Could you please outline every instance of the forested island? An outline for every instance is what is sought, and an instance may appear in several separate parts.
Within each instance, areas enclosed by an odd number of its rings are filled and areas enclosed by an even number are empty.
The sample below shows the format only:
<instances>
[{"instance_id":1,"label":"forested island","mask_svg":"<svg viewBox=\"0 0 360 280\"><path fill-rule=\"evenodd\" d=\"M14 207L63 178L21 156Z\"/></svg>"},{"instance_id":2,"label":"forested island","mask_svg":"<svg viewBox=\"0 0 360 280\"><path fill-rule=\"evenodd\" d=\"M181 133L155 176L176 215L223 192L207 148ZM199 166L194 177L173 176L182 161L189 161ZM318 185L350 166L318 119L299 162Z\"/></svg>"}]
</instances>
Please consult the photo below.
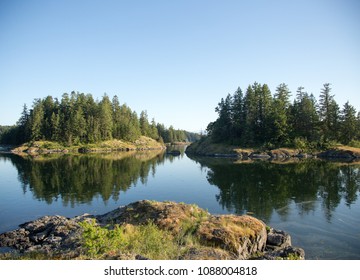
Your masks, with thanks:
<instances>
[{"instance_id":1,"label":"forested island","mask_svg":"<svg viewBox=\"0 0 360 280\"><path fill-rule=\"evenodd\" d=\"M71 94L64 93L60 100L51 96L35 99L30 111L25 103L20 117L16 125L12 126L0 126L0 144L8 144L17 145L29 142L42 141L50 141L60 143L65 146L70 146L84 144L93 144L114 139L132 142L138 140L142 136L153 139L160 143L191 142L199 139L199 135L185 130L176 129L171 125L168 129L164 124L156 123L153 118L150 122L146 110L142 111L139 115L125 104L120 104L119 99L116 95L110 100L109 96L105 94L100 101L94 99L91 94L86 94L72 91Z\"/></svg>"},{"instance_id":2,"label":"forested island","mask_svg":"<svg viewBox=\"0 0 360 280\"><path fill-rule=\"evenodd\" d=\"M331 87L329 83L324 84L317 102L314 95L306 92L303 87L298 87L294 101L290 101L291 92L285 83L279 84L273 96L267 84L255 83L248 86L244 94L240 86L233 95L229 94L219 102L215 110L218 114L218 118L207 126L207 136L187 151L201 154L205 150L210 153L209 146L214 144L213 153L219 152L219 144L226 146L237 146L243 148L255 148L259 150L270 150L282 147L297 149L301 151L322 151L332 149L340 144L360 148L360 113L347 101L341 109L331 92Z\"/></svg>"}]
</instances>

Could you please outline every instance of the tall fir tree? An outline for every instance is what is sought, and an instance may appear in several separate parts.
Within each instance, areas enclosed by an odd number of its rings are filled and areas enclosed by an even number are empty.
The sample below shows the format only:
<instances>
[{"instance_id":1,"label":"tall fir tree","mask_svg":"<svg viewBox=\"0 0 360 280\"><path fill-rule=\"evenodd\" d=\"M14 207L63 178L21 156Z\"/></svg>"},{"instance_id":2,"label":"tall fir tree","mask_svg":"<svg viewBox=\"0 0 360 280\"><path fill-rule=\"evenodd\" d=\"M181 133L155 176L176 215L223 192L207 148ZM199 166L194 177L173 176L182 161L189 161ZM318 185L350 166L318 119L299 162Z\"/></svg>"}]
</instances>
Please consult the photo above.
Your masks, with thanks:
<instances>
[{"instance_id":1,"label":"tall fir tree","mask_svg":"<svg viewBox=\"0 0 360 280\"><path fill-rule=\"evenodd\" d=\"M288 144L290 140L290 121L288 117L289 116L290 100L289 102L291 92L290 91L285 83L281 83L276 89L274 96L272 115L273 125L272 142L276 145L281 145Z\"/></svg>"},{"instance_id":2,"label":"tall fir tree","mask_svg":"<svg viewBox=\"0 0 360 280\"><path fill-rule=\"evenodd\" d=\"M331 94L331 90L330 83L325 83L321 91L319 99L319 108L320 126L323 137L325 141L332 140L336 140L337 138L339 125L339 107L334 99L334 95Z\"/></svg>"},{"instance_id":3,"label":"tall fir tree","mask_svg":"<svg viewBox=\"0 0 360 280\"><path fill-rule=\"evenodd\" d=\"M112 111L112 105L109 98L105 93L99 105L99 118L100 128L101 140L107 140L112 139L113 116Z\"/></svg>"},{"instance_id":4,"label":"tall fir tree","mask_svg":"<svg viewBox=\"0 0 360 280\"><path fill-rule=\"evenodd\" d=\"M348 144L353 140L355 139L358 132L356 113L356 109L351 105L347 102L346 102L341 112L341 126L340 132L341 130L341 135L340 139L342 143L347 144Z\"/></svg>"}]
</instances>

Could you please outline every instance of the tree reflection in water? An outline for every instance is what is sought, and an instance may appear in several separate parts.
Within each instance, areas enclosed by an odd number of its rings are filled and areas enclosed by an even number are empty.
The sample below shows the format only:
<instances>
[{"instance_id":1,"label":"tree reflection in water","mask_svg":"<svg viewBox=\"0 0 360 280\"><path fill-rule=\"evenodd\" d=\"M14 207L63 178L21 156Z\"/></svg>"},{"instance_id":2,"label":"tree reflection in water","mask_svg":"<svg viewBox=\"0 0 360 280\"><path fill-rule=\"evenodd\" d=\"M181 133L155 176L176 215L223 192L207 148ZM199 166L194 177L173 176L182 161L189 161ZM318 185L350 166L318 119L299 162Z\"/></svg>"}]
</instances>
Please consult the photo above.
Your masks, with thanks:
<instances>
[{"instance_id":1,"label":"tree reflection in water","mask_svg":"<svg viewBox=\"0 0 360 280\"><path fill-rule=\"evenodd\" d=\"M262 161L237 161L212 158L193 158L203 166L208 168L207 179L210 184L219 187L219 193L216 198L220 205L228 211L239 214L243 214L250 211L254 213L265 221L269 221L274 210L285 220L288 215L291 202L295 204L299 215L309 214L320 202L328 221L330 221L334 210L340 203L342 199L349 208L357 199L360 188L360 165L317 160L306 160L290 163Z\"/></svg>"},{"instance_id":2,"label":"tree reflection in water","mask_svg":"<svg viewBox=\"0 0 360 280\"><path fill-rule=\"evenodd\" d=\"M13 155L7 155L18 171L18 177L22 185L23 192L31 191L36 199L44 201L50 204L60 198L64 206L73 206L78 203L89 203L96 197L101 197L105 203L111 198L117 201L119 198L120 191L126 191L140 180L142 184L146 184L149 174L155 175L156 170L156 166L164 160L164 155L163 151L148 151L144 152L130 152L102 154L68 155L51 155L36 157L21 157Z\"/></svg>"}]
</instances>

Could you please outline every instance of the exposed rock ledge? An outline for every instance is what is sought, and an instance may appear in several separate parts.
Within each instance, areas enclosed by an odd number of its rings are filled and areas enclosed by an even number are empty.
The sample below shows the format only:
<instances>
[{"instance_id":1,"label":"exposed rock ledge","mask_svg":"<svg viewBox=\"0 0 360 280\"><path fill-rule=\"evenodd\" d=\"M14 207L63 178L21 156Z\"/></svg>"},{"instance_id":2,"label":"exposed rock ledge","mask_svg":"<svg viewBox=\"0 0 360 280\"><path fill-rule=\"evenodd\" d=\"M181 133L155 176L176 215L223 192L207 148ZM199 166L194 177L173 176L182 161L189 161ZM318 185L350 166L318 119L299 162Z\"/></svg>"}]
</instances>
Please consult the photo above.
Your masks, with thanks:
<instances>
[{"instance_id":1,"label":"exposed rock ledge","mask_svg":"<svg viewBox=\"0 0 360 280\"><path fill-rule=\"evenodd\" d=\"M68 259L75 259L82 254L84 249L81 244L82 229L78 222L94 218L101 227L110 224L130 224L137 225L152 222L162 229L174 234L178 233L184 226L192 223L196 225L195 230L192 234L197 236L201 244L200 247L189 248L186 254L179 259L286 259L290 258L305 259L304 249L292 247L290 235L285 232L269 228L261 221L251 216L219 215L212 215L197 206L171 202L138 201L123 207L118 208L103 215L94 216L86 214L71 219L61 216L45 216L37 220L21 224L19 229L0 234L0 252L12 251L15 255L33 252L41 252L53 257L57 256ZM133 259L144 259L143 256L133 255Z\"/></svg>"},{"instance_id":2,"label":"exposed rock ledge","mask_svg":"<svg viewBox=\"0 0 360 280\"><path fill-rule=\"evenodd\" d=\"M335 159L351 161L358 161L360 158L360 149L346 146L339 146L325 151L311 152L304 152L298 149L285 148L281 148L269 150L263 150L245 149L235 146L218 143L212 143L209 138L205 138L204 140L195 142L188 146L185 152L188 155L218 157L231 157L245 160L250 159L281 160L293 158L297 159L308 158L312 158Z\"/></svg>"}]
</instances>

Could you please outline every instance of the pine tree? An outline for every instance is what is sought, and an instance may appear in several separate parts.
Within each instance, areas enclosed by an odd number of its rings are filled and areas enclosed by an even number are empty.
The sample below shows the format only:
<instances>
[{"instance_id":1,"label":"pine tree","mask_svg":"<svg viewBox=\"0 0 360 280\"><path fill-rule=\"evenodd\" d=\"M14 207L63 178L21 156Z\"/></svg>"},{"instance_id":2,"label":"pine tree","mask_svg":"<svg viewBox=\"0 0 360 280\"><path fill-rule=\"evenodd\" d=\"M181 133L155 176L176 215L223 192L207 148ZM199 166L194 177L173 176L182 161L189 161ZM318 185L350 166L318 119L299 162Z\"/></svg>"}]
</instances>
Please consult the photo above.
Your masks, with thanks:
<instances>
[{"instance_id":1,"label":"pine tree","mask_svg":"<svg viewBox=\"0 0 360 280\"><path fill-rule=\"evenodd\" d=\"M244 102L244 98L243 93L240 87L238 87L238 88L233 95L232 100L232 108L231 108L233 124L233 130L234 142L240 143L241 138L244 132L245 126Z\"/></svg>"},{"instance_id":2,"label":"pine tree","mask_svg":"<svg viewBox=\"0 0 360 280\"><path fill-rule=\"evenodd\" d=\"M60 119L60 138L61 142L63 142L68 145L72 145L72 132L70 119L71 107L70 99L68 93L64 93L61 100L60 107L59 117Z\"/></svg>"},{"instance_id":3,"label":"pine tree","mask_svg":"<svg viewBox=\"0 0 360 280\"><path fill-rule=\"evenodd\" d=\"M331 89L330 84L326 83L321 91L319 102L319 113L321 129L323 137L325 141L330 140L337 140L339 117L339 107L334 99L334 95L330 95Z\"/></svg>"},{"instance_id":4,"label":"pine tree","mask_svg":"<svg viewBox=\"0 0 360 280\"><path fill-rule=\"evenodd\" d=\"M26 104L24 104L23 107L23 109L20 117L16 125L19 127L18 132L16 138L17 138L16 141L18 143L22 143L26 142L30 140L30 117L28 109Z\"/></svg>"},{"instance_id":5,"label":"pine tree","mask_svg":"<svg viewBox=\"0 0 360 280\"><path fill-rule=\"evenodd\" d=\"M143 111L140 113L140 117L139 120L141 133L142 135L150 137L151 132L150 131L150 125L148 119L147 111Z\"/></svg>"},{"instance_id":6,"label":"pine tree","mask_svg":"<svg viewBox=\"0 0 360 280\"><path fill-rule=\"evenodd\" d=\"M289 143L290 139L290 121L288 117L289 115L290 102L289 101L290 95L290 91L284 82L277 87L274 95L273 108L272 112L273 112L272 118L273 122L273 132L272 137L273 141L272 142L277 145L283 145Z\"/></svg>"},{"instance_id":7,"label":"pine tree","mask_svg":"<svg viewBox=\"0 0 360 280\"><path fill-rule=\"evenodd\" d=\"M47 96L46 98L42 100L43 109L44 113L42 127L42 134L46 140L50 140L52 137L51 133L52 131L52 127L51 118L52 114L55 110L54 106L54 101L52 96Z\"/></svg>"},{"instance_id":8,"label":"pine tree","mask_svg":"<svg viewBox=\"0 0 360 280\"><path fill-rule=\"evenodd\" d=\"M254 146L255 142L255 129L257 121L257 99L254 90L252 89L254 88L249 85L246 91L246 93L244 99L244 120L245 124L244 129L244 134L243 132L241 143L246 146Z\"/></svg>"},{"instance_id":9,"label":"pine tree","mask_svg":"<svg viewBox=\"0 0 360 280\"><path fill-rule=\"evenodd\" d=\"M101 140L108 140L112 138L113 117L112 114L112 105L109 98L105 93L102 99L102 100L99 104L99 118L100 128Z\"/></svg>"},{"instance_id":10,"label":"pine tree","mask_svg":"<svg viewBox=\"0 0 360 280\"><path fill-rule=\"evenodd\" d=\"M60 140L60 118L58 113L53 112L51 116L51 139L49 140L58 141Z\"/></svg>"},{"instance_id":11,"label":"pine tree","mask_svg":"<svg viewBox=\"0 0 360 280\"><path fill-rule=\"evenodd\" d=\"M121 109L119 100L117 96L115 95L112 100L112 107L113 123L112 136L117 139L121 139Z\"/></svg>"},{"instance_id":12,"label":"pine tree","mask_svg":"<svg viewBox=\"0 0 360 280\"><path fill-rule=\"evenodd\" d=\"M312 94L310 95L306 92L303 91L304 87L299 87L297 91L297 95L293 105L291 108L291 113L292 137L295 138L299 137L305 140L310 142L319 140L319 133L318 129L319 119L317 112L317 104L315 98Z\"/></svg>"},{"instance_id":13,"label":"pine tree","mask_svg":"<svg viewBox=\"0 0 360 280\"><path fill-rule=\"evenodd\" d=\"M153 118L150 125L150 132L149 137L150 137L155 140L158 140L159 139L159 135L156 123L154 118Z\"/></svg>"},{"instance_id":14,"label":"pine tree","mask_svg":"<svg viewBox=\"0 0 360 280\"><path fill-rule=\"evenodd\" d=\"M340 140L345 144L349 144L352 140L356 139L356 135L358 132L356 113L356 109L351 105L347 102L346 102L341 112L341 138Z\"/></svg>"},{"instance_id":15,"label":"pine tree","mask_svg":"<svg viewBox=\"0 0 360 280\"><path fill-rule=\"evenodd\" d=\"M233 121L232 120L232 97L229 93L225 99L222 98L215 110L218 114L218 119L214 123L211 129L211 134L213 141L217 142L226 141L232 138Z\"/></svg>"},{"instance_id":16,"label":"pine tree","mask_svg":"<svg viewBox=\"0 0 360 280\"><path fill-rule=\"evenodd\" d=\"M271 92L267 84L262 84L259 98L259 102L258 109L259 107L258 127L258 131L257 138L259 143L262 144L271 142L272 122L272 118L271 120L272 112L272 97Z\"/></svg>"},{"instance_id":17,"label":"pine tree","mask_svg":"<svg viewBox=\"0 0 360 280\"><path fill-rule=\"evenodd\" d=\"M31 141L35 141L43 139L42 130L44 114L43 106L41 100L42 99L37 99L34 101L33 108L31 111L30 118L30 130L31 134L30 137Z\"/></svg>"}]
</instances>

